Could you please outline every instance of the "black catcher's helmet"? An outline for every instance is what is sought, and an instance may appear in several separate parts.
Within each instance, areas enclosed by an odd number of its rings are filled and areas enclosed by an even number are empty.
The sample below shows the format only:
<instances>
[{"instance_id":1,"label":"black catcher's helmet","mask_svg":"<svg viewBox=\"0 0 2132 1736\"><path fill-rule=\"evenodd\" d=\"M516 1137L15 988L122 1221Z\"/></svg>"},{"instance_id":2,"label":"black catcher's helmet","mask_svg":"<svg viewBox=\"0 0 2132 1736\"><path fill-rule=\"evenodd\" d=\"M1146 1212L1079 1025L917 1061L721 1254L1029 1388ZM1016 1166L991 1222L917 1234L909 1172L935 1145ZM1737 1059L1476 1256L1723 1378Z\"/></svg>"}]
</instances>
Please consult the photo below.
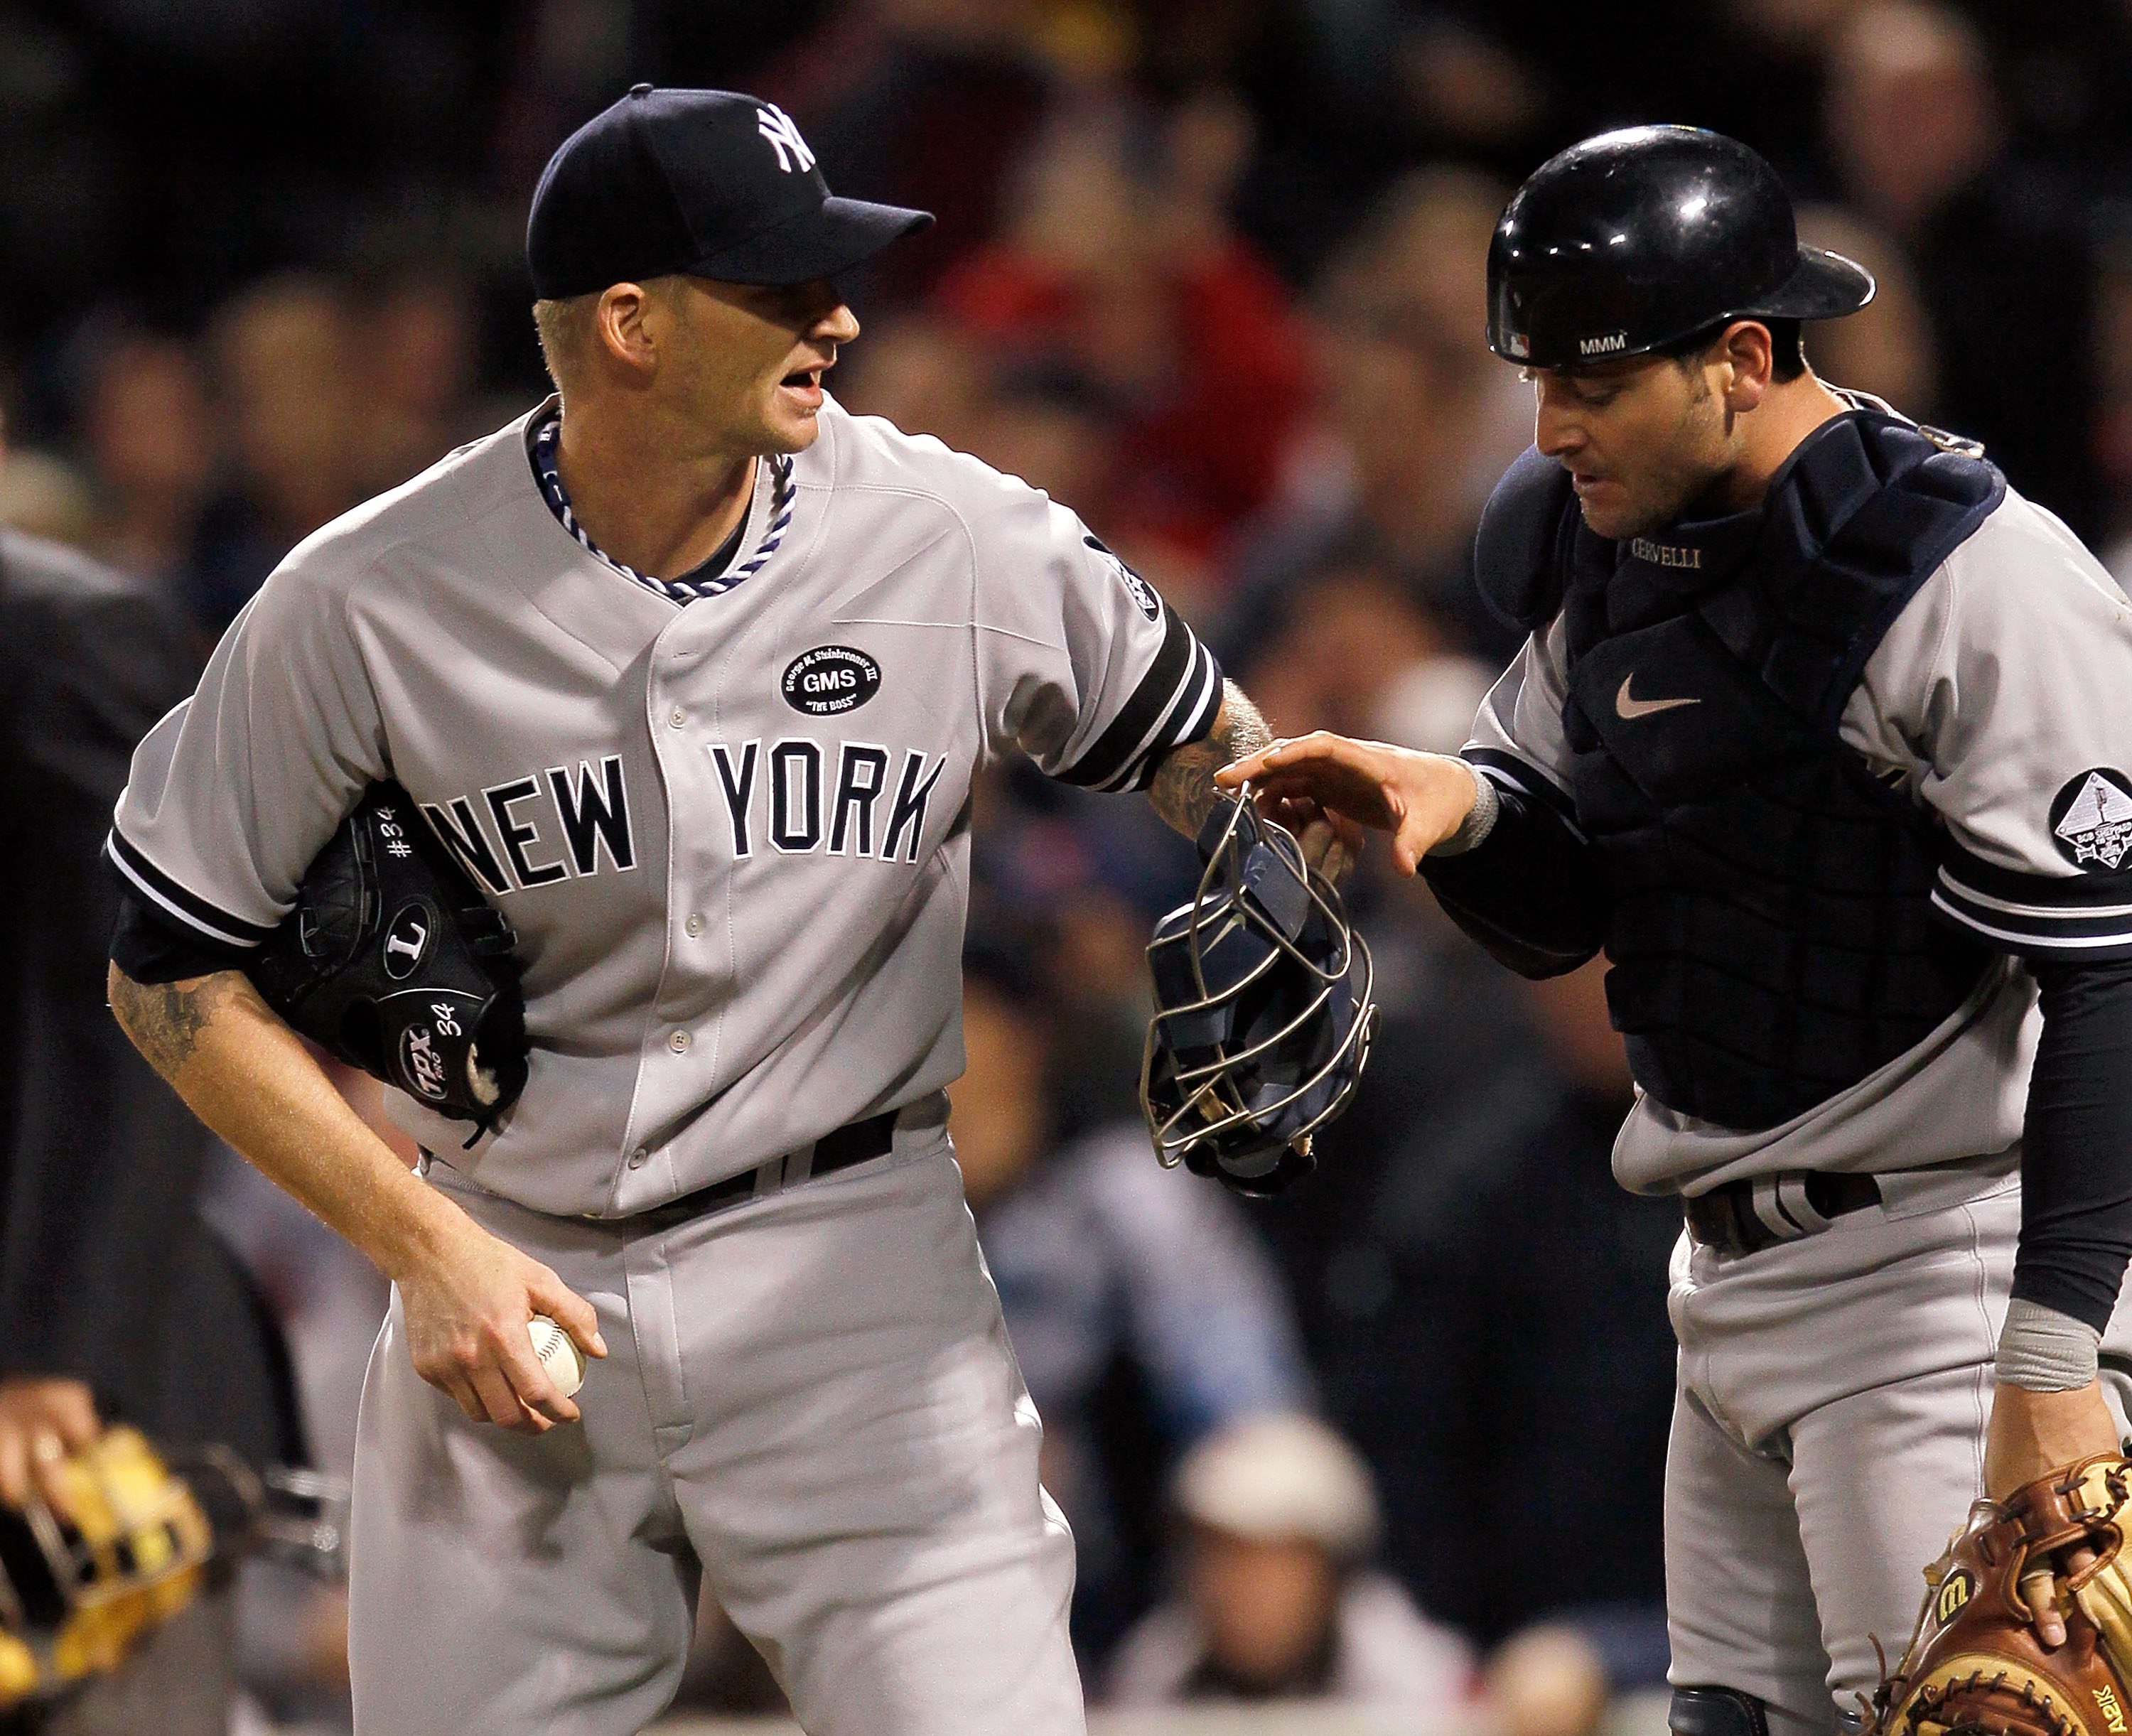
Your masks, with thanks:
<instances>
[{"instance_id":1,"label":"black catcher's helmet","mask_svg":"<svg viewBox=\"0 0 2132 1736\"><path fill-rule=\"evenodd\" d=\"M1769 165L1748 146L1712 131L1677 126L1643 126L1597 135L1549 159L1524 183L1499 218L1488 255L1488 344L1498 356L1539 369L1593 363L1663 348L1732 319L1827 319L1857 311L1875 292L1870 273L1842 256L1798 245L1790 198Z\"/></svg>"},{"instance_id":2,"label":"black catcher's helmet","mask_svg":"<svg viewBox=\"0 0 2132 1736\"><path fill-rule=\"evenodd\" d=\"M1142 1101L1157 1155L1255 1197L1273 1195L1314 1168L1311 1136L1347 1107L1366 1059L1373 1016L1371 960L1366 942L1349 927L1337 890L1306 865L1296 838L1255 810L1247 795L1217 803L1198 840L1205 868L1193 900L1161 919L1148 951L1157 1009L1150 1024L1142 1074Z\"/></svg>"}]
</instances>

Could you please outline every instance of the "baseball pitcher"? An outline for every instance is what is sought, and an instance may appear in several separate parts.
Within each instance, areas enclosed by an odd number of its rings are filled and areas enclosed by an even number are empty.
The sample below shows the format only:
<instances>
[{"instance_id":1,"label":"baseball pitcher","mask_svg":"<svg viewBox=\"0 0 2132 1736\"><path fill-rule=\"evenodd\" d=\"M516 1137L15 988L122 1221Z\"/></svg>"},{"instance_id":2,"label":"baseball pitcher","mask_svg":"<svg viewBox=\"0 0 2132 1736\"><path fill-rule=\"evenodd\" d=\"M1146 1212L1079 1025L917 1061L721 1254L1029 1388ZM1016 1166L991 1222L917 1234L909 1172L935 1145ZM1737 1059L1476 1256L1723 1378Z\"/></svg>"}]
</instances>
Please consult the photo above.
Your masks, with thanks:
<instances>
[{"instance_id":1,"label":"baseball pitcher","mask_svg":"<svg viewBox=\"0 0 2132 1736\"><path fill-rule=\"evenodd\" d=\"M118 1019L202 1118L377 1262L395 1285L361 1407L352 1544L353 1704L364 1736L640 1729L678 1682L700 1574L766 1657L814 1736L1063 1736L1083 1726L1066 1622L1073 1546L1037 1479L1038 1423L1010 1353L944 1132L944 1086L961 1072L959 968L974 772L1011 751L1082 787L1147 791L1167 820L1195 833L1217 798L1212 771L1266 736L1192 631L1059 504L972 459L838 408L823 377L860 328L835 281L926 216L831 196L792 118L744 94L638 87L565 141L535 192L526 239L540 337L559 397L319 532L291 554L230 630L197 691L140 746L108 845L130 895L110 977ZM344 1105L247 970L313 1005L333 949L433 841L479 896L387 894L378 992L351 997L329 1039L394 1081L393 1111L429 1153L411 1175ZM470 902L506 925L511 981L466 1000L421 991L440 932L492 970L499 929L462 923ZM558 1321L591 1361L574 1402L533 1352L534 1316ZM299 897L308 867L336 836L348 837L337 910Z\"/></svg>"}]
</instances>

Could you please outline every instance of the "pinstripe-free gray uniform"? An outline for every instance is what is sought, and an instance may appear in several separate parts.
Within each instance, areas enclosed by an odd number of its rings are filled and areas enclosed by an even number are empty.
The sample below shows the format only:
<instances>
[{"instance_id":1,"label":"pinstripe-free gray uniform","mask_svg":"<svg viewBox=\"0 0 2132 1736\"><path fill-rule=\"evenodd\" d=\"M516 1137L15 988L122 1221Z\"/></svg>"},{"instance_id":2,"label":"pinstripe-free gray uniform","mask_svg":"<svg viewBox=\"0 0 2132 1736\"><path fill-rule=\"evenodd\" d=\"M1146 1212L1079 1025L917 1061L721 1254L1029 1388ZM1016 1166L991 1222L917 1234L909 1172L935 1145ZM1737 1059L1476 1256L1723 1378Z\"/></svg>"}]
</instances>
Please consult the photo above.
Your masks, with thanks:
<instances>
[{"instance_id":1,"label":"pinstripe-free gray uniform","mask_svg":"<svg viewBox=\"0 0 2132 1736\"><path fill-rule=\"evenodd\" d=\"M1616 1177L1635 1192L1695 1193L1739 1180L1755 1182L1755 1208L1784 1241L1735 1258L1682 1236L1671 1272L1670 1311L1681 1346L1680 1384L1668 1467L1668 1599L1676 1685L1723 1685L1763 1698L1786 1730L1827 1729L1880 1680L1875 1638L1895 1657L1915 1622L1921 1565L1936 1557L1981 1487L1983 1436L2020 1220L2019 1146L2040 1021L2034 980L2012 956L1990 965L1966 1002L1911 1050L1789 1122L1747 1133L1695 1120L1640 1093L1614 1149ZM1879 776L1933 813L1947 838L1933 901L1943 915L2028 957L2076 960L2132 938L2132 914L2094 873L2132 856L2132 603L2077 540L2050 514L2013 492L1930 577L1880 640L1841 717L1841 739ZM1539 793L1566 784L1563 636L1559 620L1533 639L1482 707L1470 746L1490 775ZM1826 1221L1806 1202L1799 1180L1806 1171L1872 1173L1881 1204ZM1701 703L1652 670L1616 700L1621 722ZM2132 1325L2120 1310L2105 1349L2132 1350ZM2106 1374L2105 1384L2124 1428L2123 1382Z\"/></svg>"},{"instance_id":2,"label":"pinstripe-free gray uniform","mask_svg":"<svg viewBox=\"0 0 2132 1736\"><path fill-rule=\"evenodd\" d=\"M393 1313L371 1369L358 1464L354 1658L365 1729L633 1730L672 1691L691 1549L818 1732L1078 1729L1064 1619L1071 1545L1036 1488L1034 1427L975 1249L945 1140L944 1087L962 1070L958 980L973 774L1007 752L1095 789L1142 788L1163 751L1212 727L1220 673L1187 626L1059 505L978 463L827 403L805 452L759 463L753 504L731 563L678 592L605 559L544 492L534 455L550 405L321 531L294 551L229 631L194 697L143 742L116 817L111 852L137 894L211 939L255 945L285 913L306 866L372 780L396 777L519 933L533 1055L526 1093L497 1130L462 1150L464 1129L401 1096L391 1110L439 1160L430 1171L478 1219L555 1266L593 1300L615 1355L588 1371L583 1424L527 1441L473 1424L413 1375ZM885 1110L900 1112L892 1155L801 1187L813 1141ZM756 1201L668 1234L632 1230L630 1216L747 1170L759 1176Z\"/></svg>"}]
</instances>

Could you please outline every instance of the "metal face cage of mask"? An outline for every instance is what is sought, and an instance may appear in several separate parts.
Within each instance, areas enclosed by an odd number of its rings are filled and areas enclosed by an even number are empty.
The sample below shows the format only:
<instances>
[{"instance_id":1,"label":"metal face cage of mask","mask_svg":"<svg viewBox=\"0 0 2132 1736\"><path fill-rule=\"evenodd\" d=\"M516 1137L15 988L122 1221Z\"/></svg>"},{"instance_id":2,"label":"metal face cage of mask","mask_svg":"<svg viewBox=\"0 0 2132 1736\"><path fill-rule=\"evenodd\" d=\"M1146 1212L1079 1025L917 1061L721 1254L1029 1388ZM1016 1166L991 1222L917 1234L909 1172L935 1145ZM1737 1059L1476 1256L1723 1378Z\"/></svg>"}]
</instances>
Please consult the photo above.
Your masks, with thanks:
<instances>
[{"instance_id":1,"label":"metal face cage of mask","mask_svg":"<svg viewBox=\"0 0 2132 1736\"><path fill-rule=\"evenodd\" d=\"M1219 803L1203 827L1198 844L1205 866L1193 900L1163 918L1147 950L1156 1003L1144 1052L1140 1096L1157 1157L1165 1167L1184 1164L1255 1196L1276 1193L1314 1167L1312 1136L1348 1105L1367 1056L1373 1019L1373 966L1367 944L1350 926L1337 890L1306 863L1295 836L1256 813L1246 789L1241 799Z\"/></svg>"}]
</instances>

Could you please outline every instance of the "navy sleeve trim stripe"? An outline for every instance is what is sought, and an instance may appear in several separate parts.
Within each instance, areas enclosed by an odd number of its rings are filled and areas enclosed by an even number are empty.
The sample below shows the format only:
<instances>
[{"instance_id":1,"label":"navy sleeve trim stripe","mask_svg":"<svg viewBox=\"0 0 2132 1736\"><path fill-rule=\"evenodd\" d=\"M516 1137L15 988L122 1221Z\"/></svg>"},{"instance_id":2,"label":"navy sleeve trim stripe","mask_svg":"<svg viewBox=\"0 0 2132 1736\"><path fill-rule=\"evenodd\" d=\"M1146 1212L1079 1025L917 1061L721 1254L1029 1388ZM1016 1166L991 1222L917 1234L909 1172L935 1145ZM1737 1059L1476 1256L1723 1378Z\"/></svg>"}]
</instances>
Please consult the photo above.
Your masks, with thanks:
<instances>
[{"instance_id":1,"label":"navy sleeve trim stripe","mask_svg":"<svg viewBox=\"0 0 2132 1736\"><path fill-rule=\"evenodd\" d=\"M1932 894L1933 904L1942 914L2005 951L2069 962L2108 963L2132 956L2132 872L2047 876L2013 871L1987 861L1950 842Z\"/></svg>"},{"instance_id":2,"label":"navy sleeve trim stripe","mask_svg":"<svg viewBox=\"0 0 2132 1736\"><path fill-rule=\"evenodd\" d=\"M1974 901L2000 910L2045 916L2060 914L2132 916L2132 867L2110 874L2077 872L2057 877L2008 870L1981 858L1949 840L1941 879Z\"/></svg>"},{"instance_id":3,"label":"navy sleeve trim stripe","mask_svg":"<svg viewBox=\"0 0 2132 1736\"><path fill-rule=\"evenodd\" d=\"M2132 922L2120 918L2038 921L2034 917L1974 905L1958 889L1951 886L1943 874L1930 900L1941 914L2010 952L2097 963L2132 958Z\"/></svg>"},{"instance_id":4,"label":"navy sleeve trim stripe","mask_svg":"<svg viewBox=\"0 0 2132 1736\"><path fill-rule=\"evenodd\" d=\"M1575 823L1573 803L1567 793L1529 762L1503 751L1484 747L1468 747L1461 755L1501 785L1539 801L1569 824L1581 840L1582 834Z\"/></svg>"},{"instance_id":5,"label":"navy sleeve trim stripe","mask_svg":"<svg viewBox=\"0 0 2132 1736\"><path fill-rule=\"evenodd\" d=\"M2068 962L2109 962L2132 957L2132 873L2048 877L2014 872L1990 863L1951 843L1931 896L1941 914L2006 951Z\"/></svg>"},{"instance_id":6,"label":"navy sleeve trim stripe","mask_svg":"<svg viewBox=\"0 0 2132 1736\"><path fill-rule=\"evenodd\" d=\"M1129 778L1121 776L1106 787L1114 789L1143 790L1150 785L1163 757L1173 749L1205 738L1211 731L1221 709L1223 686L1220 669L1212 652L1198 645L1192 672Z\"/></svg>"},{"instance_id":7,"label":"navy sleeve trim stripe","mask_svg":"<svg viewBox=\"0 0 2132 1736\"><path fill-rule=\"evenodd\" d=\"M1106 790L1133 788L1152 771L1149 759L1207 731L1218 707L1220 679L1218 665L1181 618L1164 607L1165 639L1144 678L1112 722L1075 765L1056 774L1062 781L1083 787Z\"/></svg>"},{"instance_id":8,"label":"navy sleeve trim stripe","mask_svg":"<svg viewBox=\"0 0 2132 1736\"><path fill-rule=\"evenodd\" d=\"M113 829L108 836L104 853L132 890L167 915L220 943L248 949L256 947L272 935L274 928L252 923L225 913L170 878Z\"/></svg>"}]
</instances>

